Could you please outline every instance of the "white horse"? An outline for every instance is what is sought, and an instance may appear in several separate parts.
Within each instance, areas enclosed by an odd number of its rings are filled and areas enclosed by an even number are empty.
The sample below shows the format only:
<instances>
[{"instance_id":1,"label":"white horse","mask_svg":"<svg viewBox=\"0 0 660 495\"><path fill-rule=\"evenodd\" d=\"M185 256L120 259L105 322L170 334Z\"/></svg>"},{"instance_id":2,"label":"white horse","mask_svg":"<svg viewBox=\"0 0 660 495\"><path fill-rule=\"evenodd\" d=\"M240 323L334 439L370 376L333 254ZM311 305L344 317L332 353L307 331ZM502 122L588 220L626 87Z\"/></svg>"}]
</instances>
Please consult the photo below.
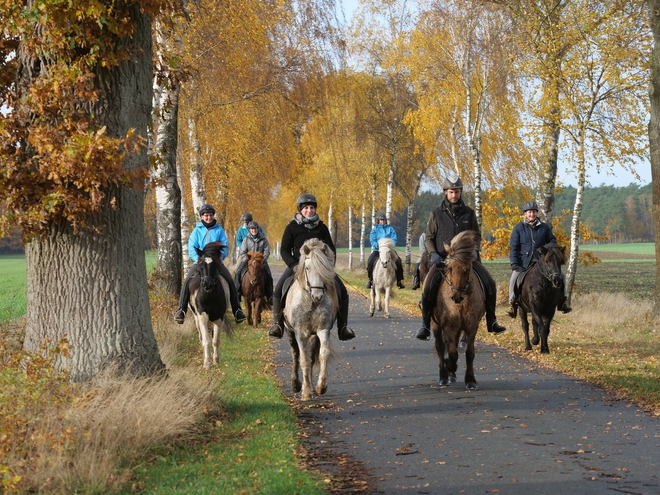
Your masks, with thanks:
<instances>
[{"instance_id":1,"label":"white horse","mask_svg":"<svg viewBox=\"0 0 660 495\"><path fill-rule=\"evenodd\" d=\"M289 329L289 341L291 346L292 360L291 383L294 392L302 391L301 396L302 400L312 399L312 370L318 367L319 373L315 392L323 395L327 390L327 367L335 353L330 336L330 331L334 323L338 307L338 298L335 284L334 253L326 244L317 239L308 239L300 249L301 257L294 276L294 280L287 294L283 312L285 328ZM302 369L302 388L299 376L299 369Z\"/></svg>"},{"instance_id":2,"label":"white horse","mask_svg":"<svg viewBox=\"0 0 660 495\"><path fill-rule=\"evenodd\" d=\"M383 317L390 318L389 303L392 288L396 280L396 266L397 256L394 243L391 238L381 238L379 241L379 258L374 267L373 274L373 282L370 294L370 316L373 317L375 310L383 311Z\"/></svg>"},{"instance_id":3,"label":"white horse","mask_svg":"<svg viewBox=\"0 0 660 495\"><path fill-rule=\"evenodd\" d=\"M204 358L203 366L208 369L212 364L219 364L219 353L218 349L221 329L228 337L233 334L225 316L227 308L229 289L227 282L219 273L219 266L221 262L221 256L220 252L223 246L220 242L211 242L206 245L203 250L196 249L199 256L198 271L190 280L190 295L189 305L193 313L203 350ZM209 327L212 327L211 339L209 335ZM213 348L211 358L211 343Z\"/></svg>"}]
</instances>

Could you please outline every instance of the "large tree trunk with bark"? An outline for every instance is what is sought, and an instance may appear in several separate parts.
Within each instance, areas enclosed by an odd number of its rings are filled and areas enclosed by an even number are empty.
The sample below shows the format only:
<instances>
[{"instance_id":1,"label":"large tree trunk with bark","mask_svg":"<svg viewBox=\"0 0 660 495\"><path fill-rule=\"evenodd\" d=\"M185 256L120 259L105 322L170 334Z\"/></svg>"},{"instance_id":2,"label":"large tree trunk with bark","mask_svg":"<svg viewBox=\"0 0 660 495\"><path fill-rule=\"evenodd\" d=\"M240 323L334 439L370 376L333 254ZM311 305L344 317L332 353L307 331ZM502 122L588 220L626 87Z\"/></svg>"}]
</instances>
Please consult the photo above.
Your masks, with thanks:
<instances>
[{"instance_id":1,"label":"large tree trunk with bark","mask_svg":"<svg viewBox=\"0 0 660 495\"><path fill-rule=\"evenodd\" d=\"M92 378L109 365L116 365L119 372L129 371L138 375L150 374L164 369L153 332L150 315L145 258L143 224L144 192L123 187L116 191L117 204L106 204L103 214L88 221L102 230L99 234L87 229L76 235L68 224L52 225L47 236L26 246L27 276L27 306L25 348L29 351L38 352L45 338L53 343L66 336L72 348L69 358L59 354L56 364L59 368L69 368L73 381L84 381ZM106 125L109 137L123 137L131 127L146 138L152 102L151 24L149 18L141 13L139 4L135 4L131 10L136 29L125 50L140 53L113 69L100 69L97 74L101 97L92 109L99 125ZM36 67L47 70L47 61L36 61L19 49L19 78L25 81ZM146 151L142 154L129 156L124 165L127 170L148 167Z\"/></svg>"},{"instance_id":2,"label":"large tree trunk with bark","mask_svg":"<svg viewBox=\"0 0 660 495\"><path fill-rule=\"evenodd\" d=\"M653 190L653 213L655 232L656 271L655 312L656 316L660 316L660 0L649 0L648 4L650 11L650 24L654 39L654 43L651 55L651 77L649 94L650 98L650 114L649 130L650 156Z\"/></svg>"}]
</instances>

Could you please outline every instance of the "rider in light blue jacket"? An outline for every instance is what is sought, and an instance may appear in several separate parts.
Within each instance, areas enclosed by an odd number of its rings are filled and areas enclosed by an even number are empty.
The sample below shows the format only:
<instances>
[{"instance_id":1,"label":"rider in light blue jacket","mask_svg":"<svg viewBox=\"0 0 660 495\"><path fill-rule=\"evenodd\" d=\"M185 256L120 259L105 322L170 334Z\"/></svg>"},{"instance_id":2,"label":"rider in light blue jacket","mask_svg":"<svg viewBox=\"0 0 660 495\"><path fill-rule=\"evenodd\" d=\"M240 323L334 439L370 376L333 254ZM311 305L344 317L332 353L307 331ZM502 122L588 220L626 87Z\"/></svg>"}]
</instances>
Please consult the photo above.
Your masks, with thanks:
<instances>
[{"instance_id":1,"label":"rider in light blue jacket","mask_svg":"<svg viewBox=\"0 0 660 495\"><path fill-rule=\"evenodd\" d=\"M199 256L195 248L202 250L210 242L221 242L224 246L221 250L221 259L224 260L228 254L228 240L225 231L217 222L215 218L215 210L211 205L205 204L199 209L200 220L191 233L188 244L188 252L191 259L195 262L189 270L183 284L180 295L179 307L173 319L181 325L184 321L190 297L189 280L197 271L198 267L197 262ZM240 323L247 318L241 308L236 289L231 276L224 263L220 267L220 274L228 283L230 292L229 297L236 323Z\"/></svg>"},{"instance_id":2,"label":"rider in light blue jacket","mask_svg":"<svg viewBox=\"0 0 660 495\"><path fill-rule=\"evenodd\" d=\"M397 242L397 235L395 230L387 222L387 217L383 212L376 216L377 223L372 230L370 234L370 241L372 248L372 252L368 260L367 268L368 276L368 281L366 288L371 289L373 282L373 273L374 265L379 256L378 250L379 248L379 240L383 238L391 238L395 246ZM397 286L401 289L405 288L402 282L403 278L403 269L401 261L397 254L396 270Z\"/></svg>"}]
</instances>

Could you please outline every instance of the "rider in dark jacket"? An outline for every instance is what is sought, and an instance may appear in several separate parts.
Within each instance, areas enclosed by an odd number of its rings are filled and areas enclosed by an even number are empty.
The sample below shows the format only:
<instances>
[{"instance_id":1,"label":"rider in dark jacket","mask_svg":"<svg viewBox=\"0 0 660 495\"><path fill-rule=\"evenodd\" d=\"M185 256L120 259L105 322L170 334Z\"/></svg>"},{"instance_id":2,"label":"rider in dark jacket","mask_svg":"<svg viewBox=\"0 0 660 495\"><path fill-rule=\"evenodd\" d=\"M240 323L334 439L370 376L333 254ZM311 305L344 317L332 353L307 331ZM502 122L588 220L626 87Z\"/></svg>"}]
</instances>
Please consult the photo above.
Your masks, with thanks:
<instances>
[{"instance_id":1,"label":"rider in dark jacket","mask_svg":"<svg viewBox=\"0 0 660 495\"><path fill-rule=\"evenodd\" d=\"M425 234L425 245L429 254L429 258L433 265L425 279L421 304L423 324L415 337L421 340L429 340L431 317L435 304L432 295L435 285L439 284L438 276L444 264L447 253L443 244L449 244L455 235L463 231L470 230L476 231L480 236L480 231L475 212L463 202L462 197L463 183L458 176L454 175L446 178L443 184L443 190L446 196L441 205L433 210L429 218ZM483 283L486 294L486 318L488 331L497 334L504 332L506 328L500 325L495 314L496 295L496 284L484 266L479 262L475 262L473 268Z\"/></svg>"},{"instance_id":2,"label":"rider in dark jacket","mask_svg":"<svg viewBox=\"0 0 660 495\"><path fill-rule=\"evenodd\" d=\"M509 300L511 307L507 314L514 319L517 313L517 304L514 293L515 284L519 274L528 268L536 258L538 248L557 242L550 226L538 218L538 204L533 201L529 201L524 204L522 211L525 219L514 227L510 239L510 260L512 272L509 289ZM572 310L567 304L567 299L563 292L563 283L562 286L562 297L556 309L566 314Z\"/></svg>"},{"instance_id":3,"label":"rider in dark jacket","mask_svg":"<svg viewBox=\"0 0 660 495\"><path fill-rule=\"evenodd\" d=\"M287 266L277 285L273 298L273 324L269 330L269 336L282 338L283 334L282 299L284 286L287 279L293 276L294 268L298 265L300 258L300 249L306 240L314 238L321 240L336 254L336 249L327 226L321 221L316 213L317 202L315 197L311 194L302 194L297 201L298 211L291 222L286 227L282 237L280 253L283 260ZM337 313L337 323L339 340L349 340L355 337L354 333L347 325L349 301L348 294L345 286L339 277L335 275L335 280L340 306Z\"/></svg>"}]
</instances>

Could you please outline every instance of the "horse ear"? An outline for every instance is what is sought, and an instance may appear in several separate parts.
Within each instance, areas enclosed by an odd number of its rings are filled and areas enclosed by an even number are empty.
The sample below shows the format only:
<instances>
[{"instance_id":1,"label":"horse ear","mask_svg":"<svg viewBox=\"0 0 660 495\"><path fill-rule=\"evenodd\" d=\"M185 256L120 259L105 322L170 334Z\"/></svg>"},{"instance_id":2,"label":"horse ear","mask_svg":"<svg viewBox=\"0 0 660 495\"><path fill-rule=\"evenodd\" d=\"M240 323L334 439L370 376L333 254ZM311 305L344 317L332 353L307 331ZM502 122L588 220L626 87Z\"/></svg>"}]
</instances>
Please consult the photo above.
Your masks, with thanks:
<instances>
[{"instance_id":1,"label":"horse ear","mask_svg":"<svg viewBox=\"0 0 660 495\"><path fill-rule=\"evenodd\" d=\"M442 243L444 244L444 249L445 247L446 252L451 254L452 253L451 246L446 243Z\"/></svg>"},{"instance_id":2,"label":"horse ear","mask_svg":"<svg viewBox=\"0 0 660 495\"><path fill-rule=\"evenodd\" d=\"M544 246L540 246L542 247L538 248L538 252L542 255L545 255L548 251L546 247Z\"/></svg>"},{"instance_id":3,"label":"horse ear","mask_svg":"<svg viewBox=\"0 0 660 495\"><path fill-rule=\"evenodd\" d=\"M195 250L199 257L200 255L200 257L204 254L203 250L201 250L195 246Z\"/></svg>"},{"instance_id":4,"label":"horse ear","mask_svg":"<svg viewBox=\"0 0 660 495\"><path fill-rule=\"evenodd\" d=\"M302 249L304 255L308 255L311 251L309 247L310 246L304 245L303 244Z\"/></svg>"},{"instance_id":5,"label":"horse ear","mask_svg":"<svg viewBox=\"0 0 660 495\"><path fill-rule=\"evenodd\" d=\"M566 247L567 246L561 246L560 249L562 253L565 253Z\"/></svg>"}]
</instances>

